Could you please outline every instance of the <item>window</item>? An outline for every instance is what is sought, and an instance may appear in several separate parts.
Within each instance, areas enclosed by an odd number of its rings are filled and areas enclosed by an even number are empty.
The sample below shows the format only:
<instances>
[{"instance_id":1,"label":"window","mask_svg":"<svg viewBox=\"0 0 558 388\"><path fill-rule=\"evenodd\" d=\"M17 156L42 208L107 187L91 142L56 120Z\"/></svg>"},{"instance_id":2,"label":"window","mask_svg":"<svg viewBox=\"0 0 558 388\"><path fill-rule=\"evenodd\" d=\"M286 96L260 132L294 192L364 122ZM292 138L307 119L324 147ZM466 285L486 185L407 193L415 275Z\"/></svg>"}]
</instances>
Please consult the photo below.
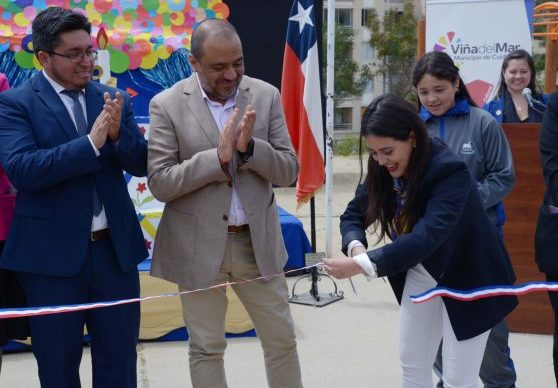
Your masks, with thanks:
<instances>
[{"instance_id":1,"label":"window","mask_svg":"<svg viewBox=\"0 0 558 388\"><path fill-rule=\"evenodd\" d=\"M373 61L375 54L374 46L373 48L368 42L363 42L361 47L362 61L364 63L369 63Z\"/></svg>"},{"instance_id":2,"label":"window","mask_svg":"<svg viewBox=\"0 0 558 388\"><path fill-rule=\"evenodd\" d=\"M342 26L345 27L353 27L352 9L346 9L340 8L335 10L335 15L336 25Z\"/></svg>"},{"instance_id":3,"label":"window","mask_svg":"<svg viewBox=\"0 0 558 388\"><path fill-rule=\"evenodd\" d=\"M334 131L346 131L351 129L352 125L352 108L348 107L349 108L336 108L334 115Z\"/></svg>"},{"instance_id":4,"label":"window","mask_svg":"<svg viewBox=\"0 0 558 388\"><path fill-rule=\"evenodd\" d=\"M374 82L373 78L369 80L368 79L364 87L363 94L372 94L374 90Z\"/></svg>"},{"instance_id":5,"label":"window","mask_svg":"<svg viewBox=\"0 0 558 388\"><path fill-rule=\"evenodd\" d=\"M363 8L362 10L361 17L362 15L361 25L364 26L365 26L368 20L371 16L373 10L371 9L367 9Z\"/></svg>"}]
</instances>

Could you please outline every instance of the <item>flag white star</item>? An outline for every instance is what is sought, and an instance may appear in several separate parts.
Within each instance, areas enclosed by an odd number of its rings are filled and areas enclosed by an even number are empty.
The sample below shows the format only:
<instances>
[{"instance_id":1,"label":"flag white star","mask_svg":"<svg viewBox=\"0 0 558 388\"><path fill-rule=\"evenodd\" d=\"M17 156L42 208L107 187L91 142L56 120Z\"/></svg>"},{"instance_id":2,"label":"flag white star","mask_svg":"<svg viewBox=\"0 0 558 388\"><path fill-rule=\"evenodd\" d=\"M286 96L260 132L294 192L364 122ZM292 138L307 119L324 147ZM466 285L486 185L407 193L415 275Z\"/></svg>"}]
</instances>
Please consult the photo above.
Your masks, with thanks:
<instances>
[{"instance_id":1,"label":"flag white star","mask_svg":"<svg viewBox=\"0 0 558 388\"><path fill-rule=\"evenodd\" d=\"M309 26L314 26L312 20L310 16L311 13L313 8L313 5L311 5L306 9L305 10L300 2L298 4L298 13L295 15L289 18L290 21L298 22L299 26L299 34L301 34L306 24L311 25Z\"/></svg>"}]
</instances>

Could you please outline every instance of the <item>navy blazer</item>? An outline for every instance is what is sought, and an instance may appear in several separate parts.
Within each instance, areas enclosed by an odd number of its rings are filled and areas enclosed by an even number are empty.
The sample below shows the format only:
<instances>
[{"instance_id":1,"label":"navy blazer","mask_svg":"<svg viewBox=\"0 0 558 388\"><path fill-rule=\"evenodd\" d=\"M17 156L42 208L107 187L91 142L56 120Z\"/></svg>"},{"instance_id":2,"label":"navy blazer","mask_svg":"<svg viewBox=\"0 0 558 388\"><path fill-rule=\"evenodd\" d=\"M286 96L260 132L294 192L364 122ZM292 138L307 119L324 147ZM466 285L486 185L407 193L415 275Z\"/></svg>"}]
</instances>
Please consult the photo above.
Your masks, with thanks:
<instances>
[{"instance_id":1,"label":"navy blazer","mask_svg":"<svg viewBox=\"0 0 558 388\"><path fill-rule=\"evenodd\" d=\"M540 156L545 184L545 191L543 203L540 208L535 237L535 255L540 271L549 274L558 274L558 214L550 212L548 206L558 207L558 92L552 93L545 111L543 118L539 141L540 149Z\"/></svg>"},{"instance_id":2,"label":"navy blazer","mask_svg":"<svg viewBox=\"0 0 558 388\"><path fill-rule=\"evenodd\" d=\"M404 234L388 245L368 252L369 257L375 262L379 276L388 276L399 302L402 296L406 271L420 263L424 266L440 286L463 290L493 285L511 285L516 279L505 248L488 216L481 202L476 183L465 165L438 139L431 139L431 154L422 181L420 192L422 216L408 234ZM458 340L471 338L490 329L503 319L517 304L517 298L505 296L466 302L443 298L454 331ZM364 183L357 188L355 199L351 201L341 218L342 248L346 255L349 242L357 239L367 246L364 220L368 199Z\"/></svg>"},{"instance_id":3,"label":"navy blazer","mask_svg":"<svg viewBox=\"0 0 558 388\"><path fill-rule=\"evenodd\" d=\"M490 101L484 104L482 108L487 111L501 124L503 123L505 107L504 95L501 96L496 96ZM529 113L529 118L528 122L533 123L540 122L541 114L530 107L528 107ZM549 95L545 93L541 94L533 95L533 99L547 106L549 99ZM540 110L542 108L539 106L535 107ZM511 123L511 120L506 122Z\"/></svg>"},{"instance_id":4,"label":"navy blazer","mask_svg":"<svg viewBox=\"0 0 558 388\"><path fill-rule=\"evenodd\" d=\"M129 98L126 93L121 92L124 98L119 142L115 144L108 142L101 148L99 158L87 137L79 137L69 114L62 101L43 74L39 73L20 87L0 94L0 161L17 192L14 218L0 262L0 267L16 271L52 276L73 276L79 271L85 259L90 237L94 180L105 210L112 240L120 267L127 272L148 256L145 243L123 174L123 169L135 176L146 176L147 145L135 122ZM114 99L116 89L91 81L85 89L89 131L104 105L103 92L109 92Z\"/></svg>"}]
</instances>

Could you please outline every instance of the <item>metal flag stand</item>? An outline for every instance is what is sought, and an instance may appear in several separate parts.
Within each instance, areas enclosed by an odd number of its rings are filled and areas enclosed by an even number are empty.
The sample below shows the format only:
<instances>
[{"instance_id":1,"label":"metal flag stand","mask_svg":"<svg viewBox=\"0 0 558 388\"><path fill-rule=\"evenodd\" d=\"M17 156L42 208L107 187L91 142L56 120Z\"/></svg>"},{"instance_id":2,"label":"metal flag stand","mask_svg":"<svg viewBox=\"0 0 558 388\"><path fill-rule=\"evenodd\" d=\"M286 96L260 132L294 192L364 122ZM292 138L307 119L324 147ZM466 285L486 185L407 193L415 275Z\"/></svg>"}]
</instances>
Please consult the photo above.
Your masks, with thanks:
<instances>
[{"instance_id":1,"label":"metal flag stand","mask_svg":"<svg viewBox=\"0 0 558 388\"><path fill-rule=\"evenodd\" d=\"M343 291L338 290L336 283L329 275L319 272L318 267L313 267L309 273L299 279L293 284L291 296L289 300L290 303L314 306L315 307L322 307L337 301L343 299ZM306 266L314 265L322 261L325 253L315 253L316 242L315 223L315 203L313 197L310 201L311 213L311 240L313 253L306 254ZM318 290L318 283L323 279L329 279L333 285L333 291L326 294L320 294ZM296 287L303 279L311 282L310 291L300 294L295 293Z\"/></svg>"}]
</instances>

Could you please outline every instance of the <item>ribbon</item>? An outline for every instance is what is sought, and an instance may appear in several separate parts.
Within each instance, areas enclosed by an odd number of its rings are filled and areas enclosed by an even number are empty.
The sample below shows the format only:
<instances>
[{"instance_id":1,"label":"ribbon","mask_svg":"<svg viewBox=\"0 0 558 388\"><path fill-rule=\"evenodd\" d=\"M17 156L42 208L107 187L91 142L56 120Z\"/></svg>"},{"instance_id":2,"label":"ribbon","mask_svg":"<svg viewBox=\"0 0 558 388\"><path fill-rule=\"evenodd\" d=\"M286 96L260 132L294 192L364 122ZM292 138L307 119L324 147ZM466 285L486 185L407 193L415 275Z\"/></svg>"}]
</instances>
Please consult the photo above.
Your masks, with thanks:
<instances>
[{"instance_id":1,"label":"ribbon","mask_svg":"<svg viewBox=\"0 0 558 388\"><path fill-rule=\"evenodd\" d=\"M558 282L526 282L528 283L519 284L515 286L506 285L498 286L490 286L468 290L457 290L444 287L436 287L417 295L410 296L413 303L423 303L438 297L445 297L466 302L497 296L515 296L524 295L535 292L550 291L554 292L558 291Z\"/></svg>"},{"instance_id":2,"label":"ribbon","mask_svg":"<svg viewBox=\"0 0 558 388\"><path fill-rule=\"evenodd\" d=\"M294 272L307 270L322 264L318 263L313 265L286 271L276 274L268 276L261 276L257 278L233 282L227 282L215 285L210 287L151 296L109 301L76 304L52 306L14 308L6 308L0 309L0 319L27 317L56 314L81 311L140 302L155 299L166 297L173 297L185 294L210 290L233 285L239 285L263 280L267 280Z\"/></svg>"},{"instance_id":3,"label":"ribbon","mask_svg":"<svg viewBox=\"0 0 558 388\"><path fill-rule=\"evenodd\" d=\"M6 308L0 309L0 319L27 317L56 314L94 309L140 302L155 299L167 297L173 297L186 294L253 282L270 279L291 273L306 270L323 265L323 263L316 264L295 269L268 276L261 276L257 278L233 282L226 282L209 287L150 296L110 301L65 305L36 307ZM438 297L444 297L467 302L497 296L514 296L525 295L530 293L548 291L554 292L558 291L558 282L528 282L514 286L507 285L497 286L490 286L467 290L459 290L443 287L436 287L428 290L420 294L410 296L412 302L417 304L426 302Z\"/></svg>"}]
</instances>

